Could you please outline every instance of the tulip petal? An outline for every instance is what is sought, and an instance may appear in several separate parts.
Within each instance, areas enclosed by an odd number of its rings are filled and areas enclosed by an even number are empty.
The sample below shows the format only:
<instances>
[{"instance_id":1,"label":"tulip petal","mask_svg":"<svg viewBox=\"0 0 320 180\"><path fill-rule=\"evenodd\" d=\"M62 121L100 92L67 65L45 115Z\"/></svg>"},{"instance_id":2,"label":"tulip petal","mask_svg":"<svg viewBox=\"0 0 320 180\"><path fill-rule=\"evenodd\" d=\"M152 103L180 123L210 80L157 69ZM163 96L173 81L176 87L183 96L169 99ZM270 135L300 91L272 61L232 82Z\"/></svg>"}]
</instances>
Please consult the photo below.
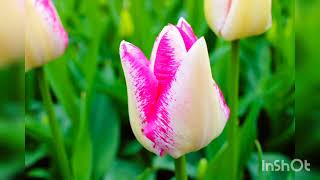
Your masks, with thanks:
<instances>
[{"instance_id":1,"label":"tulip petal","mask_svg":"<svg viewBox=\"0 0 320 180\"><path fill-rule=\"evenodd\" d=\"M144 129L144 133L147 138L151 140L154 144L154 148L158 154L162 155L166 152L173 148L173 132L170 126L170 121L167 115L166 106L168 100L160 97L170 88L171 83L174 79L175 74L180 64L184 58L187 52L183 39L177 27L173 25L168 25L162 30L155 43L151 57L151 68L157 80L158 80L157 97L154 114L147 119L147 124Z\"/></svg>"},{"instance_id":2,"label":"tulip petal","mask_svg":"<svg viewBox=\"0 0 320 180\"><path fill-rule=\"evenodd\" d=\"M149 68L149 62L145 56L140 49L133 45L127 42L122 41L120 47L120 53L122 65L125 75L127 86L130 121L131 126L134 133L139 142L144 145L146 149L156 153L154 149L151 141L145 137L142 131L146 123L146 119L154 112L153 107L156 100L157 86L157 81L155 77L151 72Z\"/></svg>"},{"instance_id":3,"label":"tulip petal","mask_svg":"<svg viewBox=\"0 0 320 180\"><path fill-rule=\"evenodd\" d=\"M173 148L168 149L168 153L174 157L177 158L186 153L200 149L208 144L221 133L228 119L228 109L224 102L222 95L217 89L217 85L212 78L208 53L205 40L202 37L192 46L187 55L185 60L180 65L176 73L175 78L170 87L160 98L159 102L161 102L160 107L166 110L166 114L170 122L170 126L172 130L171 138L173 138Z\"/></svg>"},{"instance_id":4,"label":"tulip petal","mask_svg":"<svg viewBox=\"0 0 320 180\"><path fill-rule=\"evenodd\" d=\"M187 52L185 47L184 42L180 33L176 27L172 25L168 25L165 29L165 32L161 39L159 40L159 44L157 50L156 56L154 62L154 74L159 82L158 87L158 94L162 94L164 90L173 79L177 69L184 58Z\"/></svg>"},{"instance_id":5,"label":"tulip petal","mask_svg":"<svg viewBox=\"0 0 320 180\"><path fill-rule=\"evenodd\" d=\"M192 28L188 23L183 17L181 17L178 22L177 27L179 31L180 32L185 44L185 46L187 50L188 51L197 40L197 38L192 29Z\"/></svg>"},{"instance_id":6,"label":"tulip petal","mask_svg":"<svg viewBox=\"0 0 320 180\"><path fill-rule=\"evenodd\" d=\"M215 33L219 35L221 34L221 31L224 25L230 10L231 6L231 4L236 0L205 0L204 5L205 11L205 15L210 27L212 27Z\"/></svg>"},{"instance_id":7,"label":"tulip petal","mask_svg":"<svg viewBox=\"0 0 320 180\"><path fill-rule=\"evenodd\" d=\"M266 31L270 27L271 21L271 9L272 5L271 0L259 0L261 1L253 0L233 0L229 12L222 29L221 30L221 36L228 40L232 40L260 34Z\"/></svg>"},{"instance_id":8,"label":"tulip petal","mask_svg":"<svg viewBox=\"0 0 320 180\"><path fill-rule=\"evenodd\" d=\"M68 43L68 36L62 25L59 17L53 4L50 0L27 0L26 6L27 16L26 30L25 49L26 63L25 61L26 69L27 70L34 67L40 66L57 57L61 55L64 51Z\"/></svg>"}]
</instances>

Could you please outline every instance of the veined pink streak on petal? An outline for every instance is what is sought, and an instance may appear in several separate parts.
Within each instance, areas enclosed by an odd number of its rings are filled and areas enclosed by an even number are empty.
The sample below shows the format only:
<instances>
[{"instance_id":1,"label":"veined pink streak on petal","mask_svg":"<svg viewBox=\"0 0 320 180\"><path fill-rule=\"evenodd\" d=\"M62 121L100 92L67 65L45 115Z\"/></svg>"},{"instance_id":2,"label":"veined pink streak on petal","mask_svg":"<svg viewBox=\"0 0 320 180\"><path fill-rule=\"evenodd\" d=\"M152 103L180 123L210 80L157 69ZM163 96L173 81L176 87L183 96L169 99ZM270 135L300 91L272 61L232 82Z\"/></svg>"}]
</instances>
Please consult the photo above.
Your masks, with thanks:
<instances>
[{"instance_id":1,"label":"veined pink streak on petal","mask_svg":"<svg viewBox=\"0 0 320 180\"><path fill-rule=\"evenodd\" d=\"M174 133L170 125L170 118L168 117L167 108L168 103L171 99L165 98L167 97L163 95L170 89L171 84L174 79L177 70L180 64L183 60L187 53L184 41L178 29L173 25L168 25L163 29L158 38L157 43L154 47L156 51L154 59L154 66L153 71L155 76L158 81L157 97L157 101L155 105L155 113L147 119L147 124L144 133L148 139L149 139L153 142L155 147L160 153L160 155L173 148L174 143L172 138ZM151 66L153 65L151 58Z\"/></svg>"},{"instance_id":2,"label":"veined pink streak on petal","mask_svg":"<svg viewBox=\"0 0 320 180\"><path fill-rule=\"evenodd\" d=\"M55 8L51 0L34 0L35 2L35 7L39 9L39 10L44 16L48 24L49 25L51 26L53 31L57 33L62 37L64 42L64 46L66 47L68 43L68 36L62 25L60 20L58 16Z\"/></svg>"},{"instance_id":3,"label":"veined pink streak on petal","mask_svg":"<svg viewBox=\"0 0 320 180\"><path fill-rule=\"evenodd\" d=\"M177 27L179 31L180 32L185 44L185 46L187 50L188 51L197 40L197 36L194 33L191 26L188 23L183 17L181 17L178 22Z\"/></svg>"},{"instance_id":4,"label":"veined pink streak on petal","mask_svg":"<svg viewBox=\"0 0 320 180\"><path fill-rule=\"evenodd\" d=\"M126 75L127 83L129 82L131 87L133 87L133 91L135 99L137 103L140 114L140 119L142 120L141 125L142 123L143 127L146 122L147 117L154 113L154 103L156 102L157 88L157 81L155 77L151 72L149 68L149 62L140 49L133 45L127 42L122 41L120 47L120 54L124 71Z\"/></svg>"},{"instance_id":5,"label":"veined pink streak on petal","mask_svg":"<svg viewBox=\"0 0 320 180\"><path fill-rule=\"evenodd\" d=\"M219 96L219 102L220 106L224 113L226 117L226 119L228 119L230 114L230 110L226 103L225 98L224 100L224 96L218 85L215 82L214 85L214 89Z\"/></svg>"},{"instance_id":6,"label":"veined pink streak on petal","mask_svg":"<svg viewBox=\"0 0 320 180\"><path fill-rule=\"evenodd\" d=\"M164 34L159 41L159 43L156 54L154 65L154 74L159 82L158 89L158 94L162 94L163 90L168 86L174 77L175 74L181 62L184 58L187 52L185 47L184 42L180 33L176 27L172 25L168 25L167 32L164 33Z\"/></svg>"}]
</instances>

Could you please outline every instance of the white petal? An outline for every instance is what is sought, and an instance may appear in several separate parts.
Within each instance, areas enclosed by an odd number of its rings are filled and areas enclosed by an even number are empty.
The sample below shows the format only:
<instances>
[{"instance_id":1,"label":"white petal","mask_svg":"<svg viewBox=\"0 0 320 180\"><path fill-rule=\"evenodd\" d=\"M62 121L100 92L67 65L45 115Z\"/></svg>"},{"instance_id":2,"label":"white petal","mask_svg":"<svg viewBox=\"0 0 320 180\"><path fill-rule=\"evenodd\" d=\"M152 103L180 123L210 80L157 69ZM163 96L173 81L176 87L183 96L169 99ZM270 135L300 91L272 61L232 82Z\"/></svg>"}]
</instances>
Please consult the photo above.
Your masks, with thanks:
<instances>
[{"instance_id":1,"label":"white petal","mask_svg":"<svg viewBox=\"0 0 320 180\"><path fill-rule=\"evenodd\" d=\"M271 21L271 0L233 0L230 10L224 25L221 31L221 36L228 40L232 40L260 34L266 31L270 27Z\"/></svg>"},{"instance_id":2,"label":"white petal","mask_svg":"<svg viewBox=\"0 0 320 180\"><path fill-rule=\"evenodd\" d=\"M172 56L171 64L177 64L182 60L187 51L185 46L184 41L179 31L176 26L169 24L163 28L158 37L157 37L153 47L152 52L150 59L150 68L152 72L157 68L157 69L161 70L161 67L156 67L156 63L159 65L163 64L161 59L169 59L168 55ZM160 56L168 56L164 58L159 57ZM178 66L174 65L174 68ZM158 61L157 63L157 59L158 57Z\"/></svg>"},{"instance_id":3,"label":"white petal","mask_svg":"<svg viewBox=\"0 0 320 180\"><path fill-rule=\"evenodd\" d=\"M217 35L220 35L220 31L221 31L225 23L232 1L236 1L234 0L205 0L204 4L205 16L207 21L209 25Z\"/></svg>"},{"instance_id":4,"label":"white petal","mask_svg":"<svg viewBox=\"0 0 320 180\"><path fill-rule=\"evenodd\" d=\"M204 147L220 134L224 128L228 118L225 107L222 103L220 94L216 89L214 80L212 78L208 53L206 43L203 37L194 44L188 53L186 58L182 63L177 71L174 81L167 96L170 100L167 107L168 115L171 121L170 124L174 133L174 149L168 152L171 155L176 158L186 153L198 150Z\"/></svg>"}]
</instances>

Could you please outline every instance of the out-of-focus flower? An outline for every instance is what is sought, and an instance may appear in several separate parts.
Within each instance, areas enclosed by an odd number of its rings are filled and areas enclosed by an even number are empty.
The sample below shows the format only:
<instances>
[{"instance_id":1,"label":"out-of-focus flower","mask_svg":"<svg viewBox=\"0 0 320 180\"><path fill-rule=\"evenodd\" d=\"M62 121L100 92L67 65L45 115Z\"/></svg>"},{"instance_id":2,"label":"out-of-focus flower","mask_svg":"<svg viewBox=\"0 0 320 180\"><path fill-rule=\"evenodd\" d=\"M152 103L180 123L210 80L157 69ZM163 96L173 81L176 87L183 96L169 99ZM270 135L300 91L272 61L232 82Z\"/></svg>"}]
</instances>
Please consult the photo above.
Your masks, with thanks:
<instances>
[{"instance_id":1,"label":"out-of-focus flower","mask_svg":"<svg viewBox=\"0 0 320 180\"><path fill-rule=\"evenodd\" d=\"M24 57L24 50L25 28L25 4L24 0L1 0L0 3L0 66L2 66L13 63L20 59Z\"/></svg>"},{"instance_id":2,"label":"out-of-focus flower","mask_svg":"<svg viewBox=\"0 0 320 180\"><path fill-rule=\"evenodd\" d=\"M62 24L55 8L51 0L26 0L26 14L27 16L25 44L25 66L26 72L32 68L41 66L45 64L63 54L67 46L68 42L68 36L62 25Z\"/></svg>"},{"instance_id":3,"label":"out-of-focus flower","mask_svg":"<svg viewBox=\"0 0 320 180\"><path fill-rule=\"evenodd\" d=\"M270 28L272 24L271 8L272 4L272 0L205 0L204 6L205 14L206 19L210 27L217 35L222 37L227 40L233 40L242 38L261 34Z\"/></svg>"},{"instance_id":4,"label":"out-of-focus flower","mask_svg":"<svg viewBox=\"0 0 320 180\"><path fill-rule=\"evenodd\" d=\"M190 26L182 17L176 26L171 25L165 26L157 38L149 62L140 49L130 43L123 41L120 46L120 55L126 79L128 96L130 123L133 131L137 139L146 149L159 155L167 153L176 158L180 157L186 153L198 150L204 147L220 134L223 130L229 116L229 109L218 86L215 82L212 77L207 47L204 37L197 39Z\"/></svg>"}]
</instances>

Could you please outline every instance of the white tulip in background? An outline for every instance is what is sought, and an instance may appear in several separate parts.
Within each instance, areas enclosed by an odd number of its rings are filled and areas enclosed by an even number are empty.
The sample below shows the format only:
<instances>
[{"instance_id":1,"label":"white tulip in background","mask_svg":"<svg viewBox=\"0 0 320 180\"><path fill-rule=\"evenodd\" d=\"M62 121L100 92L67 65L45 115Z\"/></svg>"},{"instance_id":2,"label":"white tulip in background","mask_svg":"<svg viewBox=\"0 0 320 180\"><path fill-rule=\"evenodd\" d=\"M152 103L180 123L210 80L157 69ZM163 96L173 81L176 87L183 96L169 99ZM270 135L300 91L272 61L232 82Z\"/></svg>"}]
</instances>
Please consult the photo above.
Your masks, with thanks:
<instances>
[{"instance_id":1,"label":"white tulip in background","mask_svg":"<svg viewBox=\"0 0 320 180\"><path fill-rule=\"evenodd\" d=\"M63 27L59 17L53 4L51 0L26 0L26 27L25 50L25 64L26 72L32 68L41 66L45 64L63 54L68 43L68 37L66 32Z\"/></svg>"},{"instance_id":2,"label":"white tulip in background","mask_svg":"<svg viewBox=\"0 0 320 180\"><path fill-rule=\"evenodd\" d=\"M5 65L13 63L20 59L22 59L24 55L24 51L25 29L25 5L24 0L1 0L0 3L0 65L1 67Z\"/></svg>"},{"instance_id":3,"label":"white tulip in background","mask_svg":"<svg viewBox=\"0 0 320 180\"><path fill-rule=\"evenodd\" d=\"M12 63L25 57L25 69L27 71L35 67L41 66L63 54L68 43L68 37L62 25L59 17L51 0L1 0L0 3L0 66Z\"/></svg>"},{"instance_id":4,"label":"white tulip in background","mask_svg":"<svg viewBox=\"0 0 320 180\"><path fill-rule=\"evenodd\" d=\"M137 139L146 149L159 155L167 153L176 158L177 158L189 152L196 151L206 146L222 132L229 116L229 109L225 103L223 96L218 86L212 77L207 46L204 38L197 39L188 23L181 17L177 26L171 25L164 27L157 39L154 45L150 60L148 60L140 49L130 43L123 41L120 46L120 54L127 84L130 123L133 131Z\"/></svg>"},{"instance_id":5,"label":"white tulip in background","mask_svg":"<svg viewBox=\"0 0 320 180\"><path fill-rule=\"evenodd\" d=\"M234 40L246 37L262 34L271 27L272 23L272 17L271 13L272 1L270 0L205 0L204 7L205 12L205 16L210 28L219 36L227 40Z\"/></svg>"}]
</instances>

